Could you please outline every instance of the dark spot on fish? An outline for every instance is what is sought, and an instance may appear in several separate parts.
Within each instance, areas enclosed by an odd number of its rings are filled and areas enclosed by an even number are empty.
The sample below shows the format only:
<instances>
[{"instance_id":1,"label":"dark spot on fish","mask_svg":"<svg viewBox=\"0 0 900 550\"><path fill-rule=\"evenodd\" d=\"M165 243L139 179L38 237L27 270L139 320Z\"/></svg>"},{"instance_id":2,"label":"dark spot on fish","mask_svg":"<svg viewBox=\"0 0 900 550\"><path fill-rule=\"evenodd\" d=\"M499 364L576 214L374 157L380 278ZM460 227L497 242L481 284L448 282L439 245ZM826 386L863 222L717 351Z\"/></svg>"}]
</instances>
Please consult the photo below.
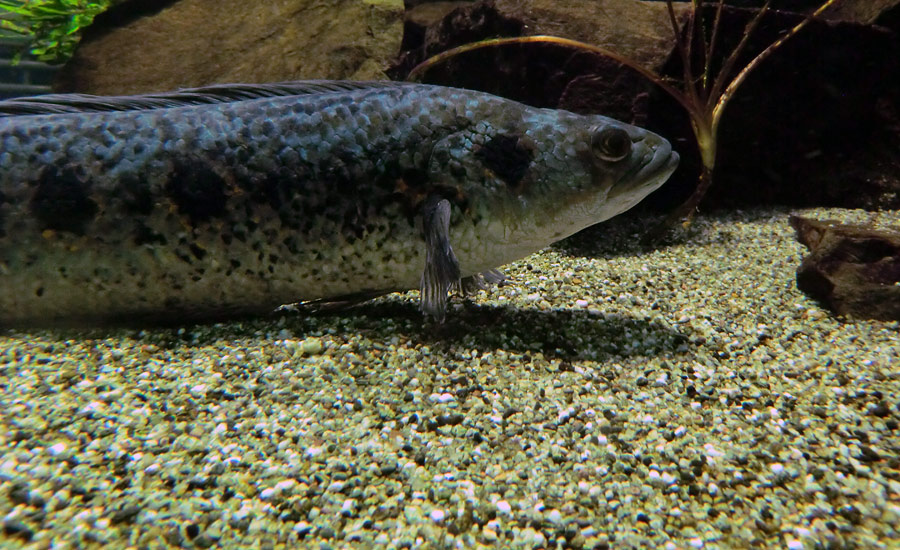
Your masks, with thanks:
<instances>
[{"instance_id":1,"label":"dark spot on fish","mask_svg":"<svg viewBox=\"0 0 900 550\"><path fill-rule=\"evenodd\" d=\"M252 178L239 184L246 190L255 203L267 205L278 214L279 219L283 226L292 229L299 230L309 216L296 207L296 200L302 188L301 181L307 174L283 168L277 174L267 174L260 178ZM307 196L308 201L313 197Z\"/></svg>"},{"instance_id":2,"label":"dark spot on fish","mask_svg":"<svg viewBox=\"0 0 900 550\"><path fill-rule=\"evenodd\" d=\"M199 260L203 260L207 253L206 250L194 243L190 243L189 247L193 255Z\"/></svg>"},{"instance_id":3,"label":"dark spot on fish","mask_svg":"<svg viewBox=\"0 0 900 550\"><path fill-rule=\"evenodd\" d=\"M363 211L363 205L356 201L352 201L343 212L343 218L340 222L340 227L342 234L346 237L354 237L357 239L362 239L366 231L366 220Z\"/></svg>"},{"instance_id":4,"label":"dark spot on fish","mask_svg":"<svg viewBox=\"0 0 900 550\"><path fill-rule=\"evenodd\" d=\"M189 255L185 252L181 250L176 249L175 252L176 257L188 264L192 264L194 262L193 261L190 255Z\"/></svg>"},{"instance_id":5,"label":"dark spot on fish","mask_svg":"<svg viewBox=\"0 0 900 550\"><path fill-rule=\"evenodd\" d=\"M534 146L528 139L517 135L499 134L492 137L483 145L475 151L475 156L489 169L508 185L512 188L518 187L530 166L534 156Z\"/></svg>"},{"instance_id":6,"label":"dark spot on fish","mask_svg":"<svg viewBox=\"0 0 900 550\"><path fill-rule=\"evenodd\" d=\"M227 182L207 163L200 159L183 157L176 160L166 186L166 191L176 205L180 214L188 217L193 225L223 216L227 200L226 189Z\"/></svg>"},{"instance_id":7,"label":"dark spot on fish","mask_svg":"<svg viewBox=\"0 0 900 550\"><path fill-rule=\"evenodd\" d=\"M92 220L99 210L97 204L90 196L91 185L87 177L72 167L47 166L41 173L36 182L36 189L30 201L30 211L40 223L42 229L71 232L77 235L83 235L87 224Z\"/></svg>"},{"instance_id":8,"label":"dark spot on fish","mask_svg":"<svg viewBox=\"0 0 900 550\"><path fill-rule=\"evenodd\" d=\"M296 238L292 236L288 236L283 240L283 244L291 254L297 254L300 252L300 248Z\"/></svg>"},{"instance_id":9,"label":"dark spot on fish","mask_svg":"<svg viewBox=\"0 0 900 550\"><path fill-rule=\"evenodd\" d=\"M44 288L42 287L40 287L36 289L35 294L38 297L42 297L44 293Z\"/></svg>"},{"instance_id":10,"label":"dark spot on fish","mask_svg":"<svg viewBox=\"0 0 900 550\"><path fill-rule=\"evenodd\" d=\"M149 215L152 211L154 204L153 195L145 179L136 174L127 174L122 176L121 183L117 188L122 192L121 198L125 211L130 214Z\"/></svg>"},{"instance_id":11,"label":"dark spot on fish","mask_svg":"<svg viewBox=\"0 0 900 550\"><path fill-rule=\"evenodd\" d=\"M350 194L354 193L356 186L350 167L353 166L353 160L351 154L344 152L335 152L334 156L323 160L318 166L319 174L319 180L327 183L332 188L342 195Z\"/></svg>"},{"instance_id":12,"label":"dark spot on fish","mask_svg":"<svg viewBox=\"0 0 900 550\"><path fill-rule=\"evenodd\" d=\"M411 225L415 217L418 213L420 205L429 195L432 191L427 172L419 169L402 169L396 161L385 165L386 170L384 175L385 183L378 184L387 187L387 182L390 182L391 195L384 195L382 201L374 205L377 212L383 212L393 203L399 203L403 209L403 213ZM375 227L368 227L369 232L373 231Z\"/></svg>"},{"instance_id":13,"label":"dark spot on fish","mask_svg":"<svg viewBox=\"0 0 900 550\"><path fill-rule=\"evenodd\" d=\"M133 240L135 245L138 246L146 244L158 244L163 246L167 244L167 240L164 235L152 229L148 226L142 223L138 222L133 233Z\"/></svg>"}]
</instances>

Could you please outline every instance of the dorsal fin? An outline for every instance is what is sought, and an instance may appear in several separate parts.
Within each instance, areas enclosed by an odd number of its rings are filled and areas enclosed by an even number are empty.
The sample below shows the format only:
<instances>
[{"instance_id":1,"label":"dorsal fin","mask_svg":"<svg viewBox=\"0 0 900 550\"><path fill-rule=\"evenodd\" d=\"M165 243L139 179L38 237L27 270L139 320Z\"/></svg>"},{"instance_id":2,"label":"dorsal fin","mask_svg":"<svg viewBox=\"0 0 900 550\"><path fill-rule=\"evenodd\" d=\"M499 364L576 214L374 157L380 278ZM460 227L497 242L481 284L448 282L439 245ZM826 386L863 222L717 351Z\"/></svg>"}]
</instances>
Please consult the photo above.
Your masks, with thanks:
<instances>
[{"instance_id":1,"label":"dorsal fin","mask_svg":"<svg viewBox=\"0 0 900 550\"><path fill-rule=\"evenodd\" d=\"M317 94L375 88L400 87L412 85L406 82L379 81L307 80L260 84L218 84L169 92L126 96L99 96L84 94L51 94L0 101L0 117L65 113L97 112L143 110L240 101L270 97Z\"/></svg>"}]
</instances>

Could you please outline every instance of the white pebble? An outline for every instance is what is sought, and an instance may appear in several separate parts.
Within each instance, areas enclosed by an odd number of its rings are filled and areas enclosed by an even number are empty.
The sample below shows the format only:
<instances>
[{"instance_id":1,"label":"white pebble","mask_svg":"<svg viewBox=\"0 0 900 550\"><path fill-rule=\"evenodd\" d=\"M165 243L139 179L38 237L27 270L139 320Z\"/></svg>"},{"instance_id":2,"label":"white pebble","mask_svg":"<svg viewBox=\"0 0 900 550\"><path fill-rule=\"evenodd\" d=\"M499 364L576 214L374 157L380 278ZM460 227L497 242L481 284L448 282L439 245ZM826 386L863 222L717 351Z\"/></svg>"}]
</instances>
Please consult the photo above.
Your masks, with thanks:
<instances>
[{"instance_id":1,"label":"white pebble","mask_svg":"<svg viewBox=\"0 0 900 550\"><path fill-rule=\"evenodd\" d=\"M699 538L693 538L689 540L689 543L692 547L697 548L701 548L705 545L704 544L703 540Z\"/></svg>"},{"instance_id":2,"label":"white pebble","mask_svg":"<svg viewBox=\"0 0 900 550\"><path fill-rule=\"evenodd\" d=\"M106 404L102 402L98 401L92 401L81 409L80 413L83 415L104 410L106 408Z\"/></svg>"},{"instance_id":3,"label":"white pebble","mask_svg":"<svg viewBox=\"0 0 900 550\"><path fill-rule=\"evenodd\" d=\"M308 447L304 454L310 458L315 458L323 453L323 447Z\"/></svg>"},{"instance_id":4,"label":"white pebble","mask_svg":"<svg viewBox=\"0 0 900 550\"><path fill-rule=\"evenodd\" d=\"M430 512L430 517L434 522L439 523L443 521L445 517L445 511L438 509L436 509Z\"/></svg>"},{"instance_id":5,"label":"white pebble","mask_svg":"<svg viewBox=\"0 0 900 550\"><path fill-rule=\"evenodd\" d=\"M774 473L778 475L784 472L784 468L783 464L779 463L773 463L770 467L773 473Z\"/></svg>"},{"instance_id":6,"label":"white pebble","mask_svg":"<svg viewBox=\"0 0 900 550\"><path fill-rule=\"evenodd\" d=\"M296 480L292 479L286 479L275 484L274 489L279 492L283 492L292 488L297 484Z\"/></svg>"},{"instance_id":7,"label":"white pebble","mask_svg":"<svg viewBox=\"0 0 900 550\"><path fill-rule=\"evenodd\" d=\"M47 448L47 452L52 456L57 456L63 453L66 449L66 445L63 443L57 443Z\"/></svg>"},{"instance_id":8,"label":"white pebble","mask_svg":"<svg viewBox=\"0 0 900 550\"><path fill-rule=\"evenodd\" d=\"M274 495L275 497L276 492L274 488L267 488L262 490L259 494L259 498L262 500L270 500Z\"/></svg>"},{"instance_id":9,"label":"white pebble","mask_svg":"<svg viewBox=\"0 0 900 550\"><path fill-rule=\"evenodd\" d=\"M505 515L511 513L511 506L508 501L501 500L496 503L497 511Z\"/></svg>"},{"instance_id":10,"label":"white pebble","mask_svg":"<svg viewBox=\"0 0 900 550\"><path fill-rule=\"evenodd\" d=\"M440 394L432 394L429 398L430 401L440 403L445 403L457 400L453 394L445 392Z\"/></svg>"},{"instance_id":11,"label":"white pebble","mask_svg":"<svg viewBox=\"0 0 900 550\"><path fill-rule=\"evenodd\" d=\"M788 541L787 546L789 550L803 550L803 545L802 541L795 539Z\"/></svg>"},{"instance_id":12,"label":"white pebble","mask_svg":"<svg viewBox=\"0 0 900 550\"><path fill-rule=\"evenodd\" d=\"M304 521L299 521L294 525L293 530L297 532L301 532L307 530L310 526L311 525Z\"/></svg>"}]
</instances>

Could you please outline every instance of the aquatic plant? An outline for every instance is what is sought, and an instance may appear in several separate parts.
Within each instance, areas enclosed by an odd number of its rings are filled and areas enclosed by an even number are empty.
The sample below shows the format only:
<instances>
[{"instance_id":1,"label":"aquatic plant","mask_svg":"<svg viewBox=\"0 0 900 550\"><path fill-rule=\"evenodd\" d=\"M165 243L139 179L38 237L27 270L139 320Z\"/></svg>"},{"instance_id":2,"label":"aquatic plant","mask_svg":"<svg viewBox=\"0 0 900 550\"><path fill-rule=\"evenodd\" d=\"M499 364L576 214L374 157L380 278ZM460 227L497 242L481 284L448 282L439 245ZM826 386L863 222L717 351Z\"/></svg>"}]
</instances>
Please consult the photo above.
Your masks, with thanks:
<instances>
[{"instance_id":1,"label":"aquatic plant","mask_svg":"<svg viewBox=\"0 0 900 550\"><path fill-rule=\"evenodd\" d=\"M51 63L62 63L70 58L80 39L82 29L91 24L95 16L122 0L101 0L97 1L77 0L0 0L0 29L28 37L29 41L21 51L17 53L12 62L17 63L25 50L29 52L39 60Z\"/></svg>"},{"instance_id":2,"label":"aquatic plant","mask_svg":"<svg viewBox=\"0 0 900 550\"><path fill-rule=\"evenodd\" d=\"M680 222L685 229L690 225L699 205L712 183L717 153L717 141L719 125L725 107L752 70L758 66L778 48L836 1L827 0L786 33L763 50L735 74L735 64L747 45L749 38L769 9L772 0L767 0L746 25L743 35L738 43L716 71L713 64L725 0L717 0L711 24L703 18L703 3L699 0L692 0L686 31L682 32L671 0L666 0L669 17L675 37L675 47L683 68L683 76L680 83L659 74L631 58L604 47L555 36L545 35L490 39L462 45L432 56L412 69L406 78L417 81L430 68L455 56L477 49L515 44L538 43L554 44L606 56L633 69L672 96L688 113L701 157L701 171L697 185L687 200L670 213L654 235L657 236ZM699 51L694 51L695 45L700 45Z\"/></svg>"}]
</instances>

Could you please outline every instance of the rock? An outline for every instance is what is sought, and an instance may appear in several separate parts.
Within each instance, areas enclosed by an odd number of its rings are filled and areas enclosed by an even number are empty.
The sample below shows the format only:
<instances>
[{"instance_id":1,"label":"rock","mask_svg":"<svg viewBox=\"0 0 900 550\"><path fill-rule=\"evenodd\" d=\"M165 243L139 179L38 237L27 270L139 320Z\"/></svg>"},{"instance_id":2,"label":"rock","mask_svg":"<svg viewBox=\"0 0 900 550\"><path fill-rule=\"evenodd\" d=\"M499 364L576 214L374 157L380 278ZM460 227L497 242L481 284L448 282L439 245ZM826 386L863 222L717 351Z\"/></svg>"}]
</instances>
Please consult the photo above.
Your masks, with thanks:
<instances>
[{"instance_id":1,"label":"rock","mask_svg":"<svg viewBox=\"0 0 900 550\"><path fill-rule=\"evenodd\" d=\"M900 4L900 0L846 0L833 4L822 16L829 21L838 21L868 24L879 23L879 19L890 11L896 11Z\"/></svg>"},{"instance_id":2,"label":"rock","mask_svg":"<svg viewBox=\"0 0 900 550\"><path fill-rule=\"evenodd\" d=\"M810 249L810 255L805 257L797 271L797 284L799 289L821 302L838 314L861 318L885 320L900 320L900 231L881 230L870 227L815 220L794 215L790 217L790 222L797 232L797 239Z\"/></svg>"},{"instance_id":3,"label":"rock","mask_svg":"<svg viewBox=\"0 0 900 550\"><path fill-rule=\"evenodd\" d=\"M430 56L459 45L488 38L549 34L602 46L626 55L652 69L658 69L665 63L675 43L665 4L635 0L484 0L459 7L426 28L420 43L409 40L404 44L405 51L389 75L402 80L413 67ZM480 50L462 55L435 66L427 72L425 81L482 90L520 100L536 106L565 108L583 112L600 112L629 121L640 120L642 100L634 100L651 85L616 62L569 48L547 44L525 44ZM679 17L684 18L686 5L680 2L677 6ZM416 9L426 9L427 3Z\"/></svg>"},{"instance_id":4,"label":"rock","mask_svg":"<svg viewBox=\"0 0 900 550\"><path fill-rule=\"evenodd\" d=\"M384 70L399 51L403 29L403 0L336 0L329 2L310 0L283 0L250 4L239 0L133 0L119 5L98 17L88 29L74 56L58 75L54 88L58 91L103 94L126 94L167 90L223 82L267 82L313 78L340 79L384 79Z\"/></svg>"}]
</instances>

